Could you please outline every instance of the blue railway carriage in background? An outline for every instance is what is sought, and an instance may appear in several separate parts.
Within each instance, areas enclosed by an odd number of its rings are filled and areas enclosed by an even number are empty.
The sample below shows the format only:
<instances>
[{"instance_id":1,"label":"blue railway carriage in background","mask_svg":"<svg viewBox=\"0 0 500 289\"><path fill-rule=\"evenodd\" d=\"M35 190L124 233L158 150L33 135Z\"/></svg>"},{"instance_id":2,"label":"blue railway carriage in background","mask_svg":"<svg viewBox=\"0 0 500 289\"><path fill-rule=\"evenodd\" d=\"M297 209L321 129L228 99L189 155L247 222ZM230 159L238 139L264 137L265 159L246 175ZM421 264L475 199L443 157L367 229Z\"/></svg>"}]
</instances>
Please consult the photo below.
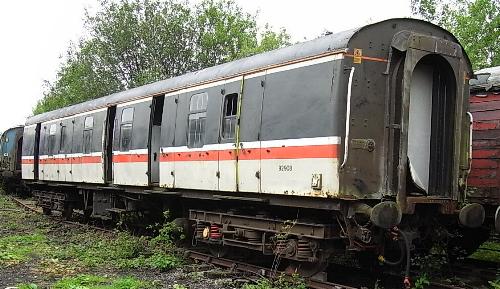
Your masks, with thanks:
<instances>
[{"instance_id":1,"label":"blue railway carriage in background","mask_svg":"<svg viewBox=\"0 0 500 289\"><path fill-rule=\"evenodd\" d=\"M208 244L220 254L228 247L238 247L268 255L277 254L295 264L325 264L338 250L371 252L382 261L386 251L404 249L424 252L443 235L451 247L460 247L470 253L488 237L488 230L483 228L484 210L481 204L465 204L465 190L470 164L470 118L467 112L469 93L468 81L473 75L468 57L453 35L434 24L412 19L390 19L168 79L28 118L23 132L22 157L22 178L45 211L60 210L69 218L75 208L94 218L113 219L129 214L159 216L168 209L187 233L192 233L197 244ZM406 241L394 243L390 230ZM451 234L435 234L437 229Z\"/></svg>"},{"instance_id":2,"label":"blue railway carriage in background","mask_svg":"<svg viewBox=\"0 0 500 289\"><path fill-rule=\"evenodd\" d=\"M9 191L18 191L21 179L21 166L23 130L23 126L16 126L18 127L11 128L0 134L0 176L2 181Z\"/></svg>"}]
</instances>

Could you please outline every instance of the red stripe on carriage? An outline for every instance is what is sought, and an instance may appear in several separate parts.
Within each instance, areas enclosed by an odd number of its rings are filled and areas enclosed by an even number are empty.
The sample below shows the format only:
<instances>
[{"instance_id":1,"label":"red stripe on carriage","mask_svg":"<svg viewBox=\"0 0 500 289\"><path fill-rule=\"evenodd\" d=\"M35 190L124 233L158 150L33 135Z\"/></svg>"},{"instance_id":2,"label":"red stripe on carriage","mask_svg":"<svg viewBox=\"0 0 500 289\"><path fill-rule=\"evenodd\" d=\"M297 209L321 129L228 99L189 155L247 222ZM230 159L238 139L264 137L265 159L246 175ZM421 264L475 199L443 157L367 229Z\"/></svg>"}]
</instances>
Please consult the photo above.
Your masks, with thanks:
<instances>
[{"instance_id":1,"label":"red stripe on carriage","mask_svg":"<svg viewBox=\"0 0 500 289\"><path fill-rule=\"evenodd\" d=\"M84 157L80 157L81 161L82 164L97 163L102 163L102 160L101 156L82 156Z\"/></svg>"},{"instance_id":2,"label":"red stripe on carriage","mask_svg":"<svg viewBox=\"0 0 500 289\"><path fill-rule=\"evenodd\" d=\"M243 149L239 151L239 160L243 160L300 159L329 158L338 158L338 144L330 144L327 145L291 146L265 148ZM236 149L229 149L227 150L195 151L185 152L160 153L160 162L189 161L227 161L236 159ZM78 164L101 163L103 159L99 156L85 156L81 157L57 158L40 159L40 164ZM133 153L131 154L125 154L113 155L113 163L144 163L148 162L148 154L139 154ZM33 164L34 160L23 160L23 164Z\"/></svg>"},{"instance_id":3,"label":"red stripe on carriage","mask_svg":"<svg viewBox=\"0 0 500 289\"><path fill-rule=\"evenodd\" d=\"M338 158L338 144L331 144L329 145L292 146L286 147L281 147L246 149L241 149L239 152L238 160L281 159L297 159L320 158ZM236 160L236 149L231 149L229 150L223 150L182 152L162 153L160 157L160 162L189 161L221 161Z\"/></svg>"},{"instance_id":4,"label":"red stripe on carriage","mask_svg":"<svg viewBox=\"0 0 500 289\"><path fill-rule=\"evenodd\" d=\"M292 159L315 158L338 158L338 144L331 144L329 145L322 145L300 146L283 147L263 148L261 150L261 159Z\"/></svg>"},{"instance_id":5,"label":"red stripe on carriage","mask_svg":"<svg viewBox=\"0 0 500 289\"><path fill-rule=\"evenodd\" d=\"M82 156L78 157L56 158L51 158L41 159L40 158L39 163L44 165L55 164L85 164L102 163L102 161L101 156ZM33 164L34 162L32 159L30 164ZM23 163L24 165L24 161L23 159Z\"/></svg>"},{"instance_id":6,"label":"red stripe on carriage","mask_svg":"<svg viewBox=\"0 0 500 289\"><path fill-rule=\"evenodd\" d=\"M218 161L219 159L219 154L218 156L219 151L215 150L210 150L212 151L198 151L182 152L178 152L172 153L174 156L174 160L177 161Z\"/></svg>"},{"instance_id":7,"label":"red stripe on carriage","mask_svg":"<svg viewBox=\"0 0 500 289\"><path fill-rule=\"evenodd\" d=\"M144 162L148 162L148 155L146 154L139 154L133 153L131 154L125 154L113 155L113 162L116 163L129 163Z\"/></svg>"}]
</instances>

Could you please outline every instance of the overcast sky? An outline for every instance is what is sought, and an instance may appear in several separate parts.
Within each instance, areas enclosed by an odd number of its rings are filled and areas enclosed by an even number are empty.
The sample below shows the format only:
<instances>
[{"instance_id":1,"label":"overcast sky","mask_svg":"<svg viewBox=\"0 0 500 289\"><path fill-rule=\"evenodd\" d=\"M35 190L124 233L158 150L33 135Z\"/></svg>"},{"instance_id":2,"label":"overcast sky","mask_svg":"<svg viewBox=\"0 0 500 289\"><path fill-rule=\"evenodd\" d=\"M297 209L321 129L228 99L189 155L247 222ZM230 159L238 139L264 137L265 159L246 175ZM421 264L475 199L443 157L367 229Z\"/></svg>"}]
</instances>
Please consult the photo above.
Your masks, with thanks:
<instances>
[{"instance_id":1,"label":"overcast sky","mask_svg":"<svg viewBox=\"0 0 500 289\"><path fill-rule=\"evenodd\" d=\"M94 12L98 2L94 0L17 0L15 1L3 1L0 11L0 123L0 131L19 124L23 124L44 91L43 80L54 80L57 69L71 41L76 42L84 34L83 19L86 7ZM347 1L317 0L298 1L286 0L235 0L247 11L253 13L259 11L258 22L262 26L267 22L276 28L285 27L292 36L292 41L301 41L314 38L326 31L336 32L393 17L406 17L410 15L409 0L369 0Z\"/></svg>"}]
</instances>

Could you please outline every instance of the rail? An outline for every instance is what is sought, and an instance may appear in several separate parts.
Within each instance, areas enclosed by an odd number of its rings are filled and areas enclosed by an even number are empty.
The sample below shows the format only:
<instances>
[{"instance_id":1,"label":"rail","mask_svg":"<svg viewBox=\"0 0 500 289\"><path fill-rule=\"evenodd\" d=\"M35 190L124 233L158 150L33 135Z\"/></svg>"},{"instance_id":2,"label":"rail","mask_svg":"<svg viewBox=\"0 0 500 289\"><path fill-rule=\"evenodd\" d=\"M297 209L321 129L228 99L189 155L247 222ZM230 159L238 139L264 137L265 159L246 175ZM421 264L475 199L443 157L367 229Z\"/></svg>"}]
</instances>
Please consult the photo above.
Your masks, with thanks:
<instances>
[{"instance_id":1,"label":"rail","mask_svg":"<svg viewBox=\"0 0 500 289\"><path fill-rule=\"evenodd\" d=\"M273 269L230 259L216 257L210 254L200 252L192 250L186 250L185 257L228 269L234 271L251 274L257 277L264 278L270 278L285 272L277 272ZM467 275L474 271L482 276L487 275L494 276L498 271L491 268L492 264L471 260L463 263L459 266L454 266L454 272L462 272ZM309 278L305 278L306 285L310 288L317 289L360 289L355 287L326 281L322 281ZM47 216L70 225L78 226L111 233L116 233L116 231L77 222L67 221L55 216ZM14 197L10 198L20 206L25 209L39 214L43 213L41 209L34 207L23 201ZM436 289L464 289L467 288L453 285L431 282L427 288Z\"/></svg>"}]
</instances>

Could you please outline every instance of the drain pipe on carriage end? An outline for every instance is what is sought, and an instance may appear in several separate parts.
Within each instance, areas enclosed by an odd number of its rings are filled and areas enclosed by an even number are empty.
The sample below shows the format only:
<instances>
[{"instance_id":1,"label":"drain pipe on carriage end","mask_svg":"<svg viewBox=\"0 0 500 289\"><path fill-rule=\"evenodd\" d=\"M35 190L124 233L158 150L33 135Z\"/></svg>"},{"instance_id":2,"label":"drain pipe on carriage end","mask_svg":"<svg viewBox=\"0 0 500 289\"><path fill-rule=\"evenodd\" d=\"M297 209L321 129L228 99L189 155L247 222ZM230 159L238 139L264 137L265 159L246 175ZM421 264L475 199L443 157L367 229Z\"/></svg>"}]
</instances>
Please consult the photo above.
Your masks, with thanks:
<instances>
[{"instance_id":1,"label":"drain pipe on carriage end","mask_svg":"<svg viewBox=\"0 0 500 289\"><path fill-rule=\"evenodd\" d=\"M408 289L412 287L410 276L411 256L410 248L411 248L410 240L406 233L396 226L392 228L392 231L395 235L394 240L397 241L397 236L401 237L404 243L405 249L401 248L401 255L399 260L395 262L391 262L385 259L386 258L382 255L379 256L378 259L381 262L393 266L399 265L403 261L403 256L406 257L405 272L403 283L404 287Z\"/></svg>"}]
</instances>

